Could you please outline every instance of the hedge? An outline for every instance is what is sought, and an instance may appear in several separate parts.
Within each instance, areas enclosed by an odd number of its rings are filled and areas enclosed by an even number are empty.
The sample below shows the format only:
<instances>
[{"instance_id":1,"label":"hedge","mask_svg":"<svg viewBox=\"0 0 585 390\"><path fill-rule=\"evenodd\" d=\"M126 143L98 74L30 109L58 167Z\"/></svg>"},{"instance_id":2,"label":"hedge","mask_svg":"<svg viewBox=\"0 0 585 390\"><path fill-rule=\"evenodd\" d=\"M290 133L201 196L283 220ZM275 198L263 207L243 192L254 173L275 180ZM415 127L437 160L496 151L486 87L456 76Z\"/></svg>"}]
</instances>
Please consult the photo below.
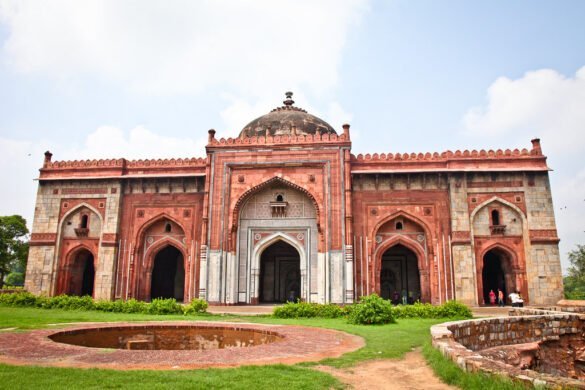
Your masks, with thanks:
<instances>
[{"instance_id":1,"label":"hedge","mask_svg":"<svg viewBox=\"0 0 585 390\"><path fill-rule=\"evenodd\" d=\"M449 301L441 305L436 305L418 302L412 305L402 305L392 306L390 302L373 294L369 296L361 297L360 301L351 305L341 306L334 304L322 304L302 302L288 302L283 305L274 309L273 315L278 318L335 318L347 316L355 323L376 323L393 322L393 319L406 318L430 318L434 319L447 318L472 318L472 311L465 305L456 301Z\"/></svg>"},{"instance_id":2,"label":"hedge","mask_svg":"<svg viewBox=\"0 0 585 390\"><path fill-rule=\"evenodd\" d=\"M15 293L4 293L0 294L0 305L16 307L32 307L48 309L81 310L91 310L120 313L134 313L163 315L170 314L179 314L192 315L205 313L208 305L205 300L193 299L188 305L180 305L174 298L164 299L161 298L153 299L151 303L136 300L136 299L108 301L95 301L89 296L75 296L61 295L49 298L48 297L38 296L28 292L17 292Z\"/></svg>"}]
</instances>

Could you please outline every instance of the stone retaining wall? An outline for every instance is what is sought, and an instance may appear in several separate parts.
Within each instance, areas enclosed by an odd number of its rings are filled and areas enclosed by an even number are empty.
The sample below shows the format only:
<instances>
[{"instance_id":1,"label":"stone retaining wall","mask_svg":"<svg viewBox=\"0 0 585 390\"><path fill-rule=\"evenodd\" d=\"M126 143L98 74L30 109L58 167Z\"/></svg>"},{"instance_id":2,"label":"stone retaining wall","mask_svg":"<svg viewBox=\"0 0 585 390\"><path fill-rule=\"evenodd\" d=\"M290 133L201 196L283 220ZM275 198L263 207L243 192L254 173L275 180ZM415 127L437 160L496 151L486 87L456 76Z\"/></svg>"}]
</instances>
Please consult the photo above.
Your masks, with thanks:
<instances>
[{"instance_id":1,"label":"stone retaining wall","mask_svg":"<svg viewBox=\"0 0 585 390\"><path fill-rule=\"evenodd\" d=\"M443 355L454 361L464 370L470 372L482 371L492 373L500 374L528 384L550 387L564 387L585 389L585 382L561 376L556 376L504 363L509 359L494 360L477 352L488 348L516 345L519 352L529 343L538 343L542 345L548 345L552 342L565 341L569 339L582 339L585 328L585 316L572 313L566 313L534 309L515 308L510 310L509 317L492 318L452 322L436 325L431 328L433 346L441 351ZM548 372L558 373L558 370L548 370Z\"/></svg>"}]
</instances>

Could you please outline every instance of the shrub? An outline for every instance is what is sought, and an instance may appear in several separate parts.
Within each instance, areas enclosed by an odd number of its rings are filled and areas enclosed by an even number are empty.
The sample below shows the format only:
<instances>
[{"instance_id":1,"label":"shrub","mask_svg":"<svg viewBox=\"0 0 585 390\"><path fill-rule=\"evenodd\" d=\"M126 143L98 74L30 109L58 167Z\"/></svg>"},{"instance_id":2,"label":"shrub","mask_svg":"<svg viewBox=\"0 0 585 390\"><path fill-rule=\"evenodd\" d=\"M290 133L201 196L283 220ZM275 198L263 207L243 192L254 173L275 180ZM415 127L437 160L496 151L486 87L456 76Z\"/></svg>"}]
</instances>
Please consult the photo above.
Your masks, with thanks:
<instances>
[{"instance_id":1,"label":"shrub","mask_svg":"<svg viewBox=\"0 0 585 390\"><path fill-rule=\"evenodd\" d=\"M324 304L310 303L298 301L299 302L287 302L282 306L274 309L273 315L278 318L311 318L315 317L328 318L337 318L342 316L346 313L343 308L335 304Z\"/></svg>"},{"instance_id":2,"label":"shrub","mask_svg":"<svg viewBox=\"0 0 585 390\"><path fill-rule=\"evenodd\" d=\"M125 302L121 300L117 300L113 301L95 301L94 306L95 310L107 312L123 313L126 305L126 302Z\"/></svg>"},{"instance_id":3,"label":"shrub","mask_svg":"<svg viewBox=\"0 0 585 390\"><path fill-rule=\"evenodd\" d=\"M55 308L67 310L91 310L95 309L94 301L91 296L84 296L80 297L76 296L60 295L50 298L44 299L44 302L41 302L40 306L44 308Z\"/></svg>"},{"instance_id":4,"label":"shrub","mask_svg":"<svg viewBox=\"0 0 585 390\"><path fill-rule=\"evenodd\" d=\"M283 306L277 307L273 310L273 315L278 318L310 318L316 316L316 310L312 304L305 302L297 301L299 302L286 302Z\"/></svg>"},{"instance_id":5,"label":"shrub","mask_svg":"<svg viewBox=\"0 0 585 390\"><path fill-rule=\"evenodd\" d=\"M0 294L0 304L8 306L15 306L34 307L38 306L39 297L31 293L27 292L17 292L15 293L6 293Z\"/></svg>"},{"instance_id":6,"label":"shrub","mask_svg":"<svg viewBox=\"0 0 585 390\"><path fill-rule=\"evenodd\" d=\"M392 305L389 301L383 299L376 294L372 294L368 296L362 296L359 303L353 305L349 311L348 322L354 324L379 324L394 323L396 322L393 316Z\"/></svg>"},{"instance_id":7,"label":"shrub","mask_svg":"<svg viewBox=\"0 0 585 390\"><path fill-rule=\"evenodd\" d=\"M317 313L316 317L327 318L338 318L346 315L346 310L338 305L330 303L331 304L315 304L316 306Z\"/></svg>"},{"instance_id":8,"label":"shrub","mask_svg":"<svg viewBox=\"0 0 585 390\"><path fill-rule=\"evenodd\" d=\"M199 299L194 298L189 304L184 306L183 309L183 313L186 315L192 315L196 314L205 313L207 309L208 305L208 304L205 300Z\"/></svg>"},{"instance_id":9,"label":"shrub","mask_svg":"<svg viewBox=\"0 0 585 390\"><path fill-rule=\"evenodd\" d=\"M183 306L177 303L174 298L168 299L157 298L153 300L150 304L133 298L126 301L121 300L111 301L95 301L89 296L80 297L76 296L61 295L50 298L39 296L24 291L13 293L0 293L0 305L10 306L31 307L36 307L48 309L81 310L94 310L108 312L123 313L154 314L158 315L171 314L190 314L205 313L208 306L206 301L198 299L193 299L189 305Z\"/></svg>"},{"instance_id":10,"label":"shrub","mask_svg":"<svg viewBox=\"0 0 585 390\"><path fill-rule=\"evenodd\" d=\"M141 313L145 314L148 313L149 304L143 301L136 300L135 297L123 302L122 308L122 312L125 313Z\"/></svg>"},{"instance_id":11,"label":"shrub","mask_svg":"<svg viewBox=\"0 0 585 390\"><path fill-rule=\"evenodd\" d=\"M423 303L417 302L412 305L399 305L392 308L393 313L395 318L472 318L472 311L465 305L456 301L449 301L441 305L432 305L428 303Z\"/></svg>"},{"instance_id":12,"label":"shrub","mask_svg":"<svg viewBox=\"0 0 585 390\"><path fill-rule=\"evenodd\" d=\"M463 303L453 300L447 302L442 305L437 307L438 315L439 318L447 317L451 317L472 318L473 316L471 309Z\"/></svg>"},{"instance_id":13,"label":"shrub","mask_svg":"<svg viewBox=\"0 0 585 390\"><path fill-rule=\"evenodd\" d=\"M183 312L181 305L178 304L174 298L170 298L166 299L162 298L154 298L148 306L148 311L147 309L148 314L182 314Z\"/></svg>"}]
</instances>

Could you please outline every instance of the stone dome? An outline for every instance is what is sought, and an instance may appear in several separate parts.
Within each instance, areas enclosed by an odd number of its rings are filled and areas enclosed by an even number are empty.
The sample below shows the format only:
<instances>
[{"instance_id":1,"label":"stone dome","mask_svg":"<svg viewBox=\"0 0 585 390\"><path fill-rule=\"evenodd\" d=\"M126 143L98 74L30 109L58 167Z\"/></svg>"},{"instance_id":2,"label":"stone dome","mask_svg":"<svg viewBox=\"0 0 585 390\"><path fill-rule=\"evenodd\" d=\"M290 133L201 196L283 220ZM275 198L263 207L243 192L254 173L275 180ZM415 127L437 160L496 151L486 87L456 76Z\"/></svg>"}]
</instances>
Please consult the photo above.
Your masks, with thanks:
<instances>
[{"instance_id":1,"label":"stone dome","mask_svg":"<svg viewBox=\"0 0 585 390\"><path fill-rule=\"evenodd\" d=\"M323 120L308 113L303 109L293 106L294 102L292 99L292 92L286 92L286 98L283 102L284 106L276 108L271 111L267 114L257 118L252 121L245 126L240 133L239 137L263 136L268 135L274 136L277 135L304 135L315 134L319 131L322 134L326 134L336 133L332 126Z\"/></svg>"}]
</instances>

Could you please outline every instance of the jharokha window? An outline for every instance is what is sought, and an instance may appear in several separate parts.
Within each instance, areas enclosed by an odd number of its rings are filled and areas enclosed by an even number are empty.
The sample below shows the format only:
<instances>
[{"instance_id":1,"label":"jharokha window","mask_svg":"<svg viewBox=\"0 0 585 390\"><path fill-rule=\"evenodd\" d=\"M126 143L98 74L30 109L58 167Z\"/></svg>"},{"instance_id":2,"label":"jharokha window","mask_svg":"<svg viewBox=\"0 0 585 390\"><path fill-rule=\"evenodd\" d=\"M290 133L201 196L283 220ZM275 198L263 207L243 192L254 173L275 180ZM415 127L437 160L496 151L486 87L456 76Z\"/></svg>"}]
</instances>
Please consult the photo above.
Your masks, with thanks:
<instances>
[{"instance_id":1,"label":"jharokha window","mask_svg":"<svg viewBox=\"0 0 585 390\"><path fill-rule=\"evenodd\" d=\"M78 227L74 229L75 233L78 237L87 237L89 232L89 215L87 214L82 214L80 220Z\"/></svg>"},{"instance_id":2,"label":"jharokha window","mask_svg":"<svg viewBox=\"0 0 585 390\"><path fill-rule=\"evenodd\" d=\"M506 226L502 222L501 214L499 209L492 209L490 212L490 231L492 235L503 234L504 234Z\"/></svg>"},{"instance_id":3,"label":"jharokha window","mask_svg":"<svg viewBox=\"0 0 585 390\"><path fill-rule=\"evenodd\" d=\"M89 216L86 214L85 214L81 216L81 221L79 227L85 229L87 229L88 228Z\"/></svg>"}]
</instances>

